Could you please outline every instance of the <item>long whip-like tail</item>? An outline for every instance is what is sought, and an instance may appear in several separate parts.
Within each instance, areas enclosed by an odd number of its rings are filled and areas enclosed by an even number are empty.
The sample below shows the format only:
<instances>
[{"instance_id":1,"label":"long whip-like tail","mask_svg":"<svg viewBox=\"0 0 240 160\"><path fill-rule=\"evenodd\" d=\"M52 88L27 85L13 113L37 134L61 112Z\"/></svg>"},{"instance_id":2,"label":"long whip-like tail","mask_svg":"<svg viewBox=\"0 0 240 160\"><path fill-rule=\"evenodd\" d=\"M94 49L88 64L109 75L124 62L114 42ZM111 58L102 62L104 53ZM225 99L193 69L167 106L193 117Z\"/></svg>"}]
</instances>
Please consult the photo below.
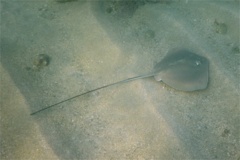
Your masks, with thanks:
<instances>
[{"instance_id":1,"label":"long whip-like tail","mask_svg":"<svg viewBox=\"0 0 240 160\"><path fill-rule=\"evenodd\" d=\"M94 89L83 93L77 95L70 98L68 98L59 102L46 107L31 113L30 115L34 115L38 113L53 107L65 102L76 98L87 94L101 89L112 86L118 84L120 84L132 81L139 79L150 77L155 75L152 73L150 74L148 74L134 77L130 78L120 81L110 84Z\"/></svg>"}]
</instances>

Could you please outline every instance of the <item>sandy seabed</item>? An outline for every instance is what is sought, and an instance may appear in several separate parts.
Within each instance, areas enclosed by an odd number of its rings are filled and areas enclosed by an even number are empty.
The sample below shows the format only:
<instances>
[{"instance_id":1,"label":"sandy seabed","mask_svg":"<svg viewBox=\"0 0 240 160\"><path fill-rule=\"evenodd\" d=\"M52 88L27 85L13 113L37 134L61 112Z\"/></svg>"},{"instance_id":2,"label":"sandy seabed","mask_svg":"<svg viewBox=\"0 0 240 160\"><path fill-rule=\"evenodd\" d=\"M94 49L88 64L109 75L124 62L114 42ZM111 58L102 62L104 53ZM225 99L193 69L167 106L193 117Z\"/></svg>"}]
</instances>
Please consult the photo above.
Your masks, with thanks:
<instances>
[{"instance_id":1,"label":"sandy seabed","mask_svg":"<svg viewBox=\"0 0 240 160\"><path fill-rule=\"evenodd\" d=\"M149 0L144 1L83 1L79 0L68 2L45 0L39 1L35 0L29 1L1 0L1 79L0 88L1 116L0 159L103 159L199 159L240 160L240 134L239 73L240 51L239 30L240 26L239 9L239 1L185 1L161 0L157 2ZM188 92L178 91L150 78L135 81L97 91L62 104L32 116L31 113L49 105L83 92L127 78L151 72L154 65L159 61L173 48L186 48L207 58L210 63L208 88L202 91ZM40 60L38 55L47 55L46 62Z\"/></svg>"}]
</instances>

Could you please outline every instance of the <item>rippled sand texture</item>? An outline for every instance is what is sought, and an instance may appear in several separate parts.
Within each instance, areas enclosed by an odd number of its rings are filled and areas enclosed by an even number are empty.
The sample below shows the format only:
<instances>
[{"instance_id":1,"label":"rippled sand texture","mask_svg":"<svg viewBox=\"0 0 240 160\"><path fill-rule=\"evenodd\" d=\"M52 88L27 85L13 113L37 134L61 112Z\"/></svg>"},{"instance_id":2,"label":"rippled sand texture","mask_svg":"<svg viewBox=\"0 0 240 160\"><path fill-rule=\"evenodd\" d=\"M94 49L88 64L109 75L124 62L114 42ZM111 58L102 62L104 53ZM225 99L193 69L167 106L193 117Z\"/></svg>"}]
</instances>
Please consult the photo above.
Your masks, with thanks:
<instances>
[{"instance_id":1,"label":"rippled sand texture","mask_svg":"<svg viewBox=\"0 0 240 160\"><path fill-rule=\"evenodd\" d=\"M178 1L166 0L118 1L114 0L106 1L56 0L29 1L1 0L1 7L1 134L0 159L149 159L221 159L234 160L240 159L240 149L239 132L240 128L239 81L240 44L239 37L239 1L199 1L183 0ZM151 78L136 81L104 89L67 102L33 116L29 113L80 93L127 78L147 73L173 48L186 48L202 56L206 57L209 61L209 84L207 90L192 92L181 92Z\"/></svg>"}]
</instances>

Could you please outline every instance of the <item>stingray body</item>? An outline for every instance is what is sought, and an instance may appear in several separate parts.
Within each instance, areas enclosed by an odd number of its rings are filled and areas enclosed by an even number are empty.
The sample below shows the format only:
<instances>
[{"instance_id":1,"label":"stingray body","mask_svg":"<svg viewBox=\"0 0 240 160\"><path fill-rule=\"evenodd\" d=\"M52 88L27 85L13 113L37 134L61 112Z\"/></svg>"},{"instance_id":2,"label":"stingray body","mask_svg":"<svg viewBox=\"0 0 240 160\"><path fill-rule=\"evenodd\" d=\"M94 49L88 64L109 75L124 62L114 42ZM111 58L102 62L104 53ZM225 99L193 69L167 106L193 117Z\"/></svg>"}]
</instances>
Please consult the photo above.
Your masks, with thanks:
<instances>
[{"instance_id":1,"label":"stingray body","mask_svg":"<svg viewBox=\"0 0 240 160\"><path fill-rule=\"evenodd\" d=\"M177 51L173 51L167 54L167 56L160 61L154 68L154 78L158 81L162 81L173 88L184 91L190 91L201 90L207 88L208 82L208 71L209 63L207 59L206 58L193 53L187 50L179 50Z\"/></svg>"},{"instance_id":2,"label":"stingray body","mask_svg":"<svg viewBox=\"0 0 240 160\"><path fill-rule=\"evenodd\" d=\"M161 61L156 64L152 72L147 74L134 77L130 78L117 82L97 88L64 100L44 108L34 112L31 115L35 114L65 102L84 95L101 89L115 85L124 83L135 80L149 77L154 76L156 81L162 81L166 84L175 89L183 91L190 91L201 90L207 88L208 82L208 72L209 64L208 60L204 57L203 57L184 49L179 50L170 51Z\"/></svg>"}]
</instances>

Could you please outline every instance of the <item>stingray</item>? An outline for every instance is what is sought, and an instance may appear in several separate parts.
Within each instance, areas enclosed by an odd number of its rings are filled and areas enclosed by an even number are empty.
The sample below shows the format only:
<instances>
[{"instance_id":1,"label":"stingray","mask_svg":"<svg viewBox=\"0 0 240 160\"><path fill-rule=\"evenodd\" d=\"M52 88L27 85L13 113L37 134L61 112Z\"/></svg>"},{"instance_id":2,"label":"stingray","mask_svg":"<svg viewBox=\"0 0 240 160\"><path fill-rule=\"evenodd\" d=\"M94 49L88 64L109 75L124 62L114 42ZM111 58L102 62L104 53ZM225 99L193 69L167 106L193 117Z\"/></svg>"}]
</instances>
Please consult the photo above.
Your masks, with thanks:
<instances>
[{"instance_id":1,"label":"stingray","mask_svg":"<svg viewBox=\"0 0 240 160\"><path fill-rule=\"evenodd\" d=\"M184 49L180 49L182 50L177 50L171 51L159 62L155 66L152 72L147 74L142 75L130 78L110 84L82 93L54 104L34 112L30 114L33 115L60 104L73 99L95 91L111 86L124 83L131 81L149 77L154 77L156 81L161 81L173 88L177 90L189 92L190 91L202 90L207 88L208 82L208 71L209 63L207 59L192 52Z\"/></svg>"}]
</instances>

